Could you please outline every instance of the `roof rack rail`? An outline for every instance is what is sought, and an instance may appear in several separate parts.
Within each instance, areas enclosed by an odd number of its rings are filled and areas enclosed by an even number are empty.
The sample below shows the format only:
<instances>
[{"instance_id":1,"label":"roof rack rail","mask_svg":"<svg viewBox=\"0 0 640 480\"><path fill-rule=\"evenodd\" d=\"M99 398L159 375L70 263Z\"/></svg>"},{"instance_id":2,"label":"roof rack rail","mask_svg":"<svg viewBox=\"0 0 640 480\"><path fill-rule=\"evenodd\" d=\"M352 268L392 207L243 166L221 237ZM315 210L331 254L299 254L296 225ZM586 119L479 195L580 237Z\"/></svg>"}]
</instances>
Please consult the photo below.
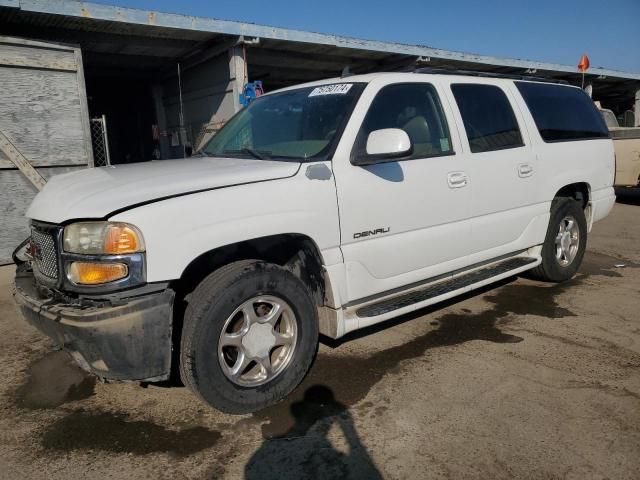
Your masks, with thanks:
<instances>
[{"instance_id":1,"label":"roof rack rail","mask_svg":"<svg viewBox=\"0 0 640 480\"><path fill-rule=\"evenodd\" d=\"M541 82L563 84L569 84L569 82L565 80L553 79L535 76L514 74L506 74L490 72L467 70L452 69L433 67L410 67L407 71L415 73L444 74L454 75L473 76L489 78L502 78L518 80L524 80Z\"/></svg>"}]
</instances>

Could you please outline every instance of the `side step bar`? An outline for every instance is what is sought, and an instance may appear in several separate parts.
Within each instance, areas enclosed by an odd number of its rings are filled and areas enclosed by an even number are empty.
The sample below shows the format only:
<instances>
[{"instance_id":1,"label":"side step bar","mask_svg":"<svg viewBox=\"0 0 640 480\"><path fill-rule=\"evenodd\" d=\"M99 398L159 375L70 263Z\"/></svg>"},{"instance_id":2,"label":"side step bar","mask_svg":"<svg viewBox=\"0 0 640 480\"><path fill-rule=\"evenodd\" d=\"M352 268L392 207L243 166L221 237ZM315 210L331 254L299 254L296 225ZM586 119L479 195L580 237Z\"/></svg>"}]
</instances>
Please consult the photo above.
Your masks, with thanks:
<instances>
[{"instance_id":1,"label":"side step bar","mask_svg":"<svg viewBox=\"0 0 640 480\"><path fill-rule=\"evenodd\" d=\"M356 311L356 315L360 318L377 317L419 303L441 296L453 291L459 290L495 277L502 276L512 271L521 271L528 266L539 263L539 259L528 257L516 257L497 263L430 285L422 289L415 290L360 307Z\"/></svg>"}]
</instances>

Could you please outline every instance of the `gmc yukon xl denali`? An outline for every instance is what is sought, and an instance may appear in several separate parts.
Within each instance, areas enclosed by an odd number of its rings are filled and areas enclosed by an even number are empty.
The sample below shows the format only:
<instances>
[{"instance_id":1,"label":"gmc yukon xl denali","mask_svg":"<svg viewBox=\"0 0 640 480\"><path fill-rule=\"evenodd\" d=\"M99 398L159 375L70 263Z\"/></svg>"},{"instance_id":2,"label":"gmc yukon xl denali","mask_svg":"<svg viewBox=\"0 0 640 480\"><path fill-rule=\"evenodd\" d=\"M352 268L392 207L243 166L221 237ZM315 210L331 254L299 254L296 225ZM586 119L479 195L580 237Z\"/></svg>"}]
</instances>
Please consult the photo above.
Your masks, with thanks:
<instances>
[{"instance_id":1,"label":"gmc yukon xl denali","mask_svg":"<svg viewBox=\"0 0 640 480\"><path fill-rule=\"evenodd\" d=\"M590 98L580 88L532 80L416 73L381 73L333 79L292 87L260 97L238 113L192 158L99 168L53 177L27 210L33 234L18 252L15 297L27 320L63 346L82 367L105 380L163 381L178 370L184 383L207 404L231 414L255 411L281 400L301 382L313 362L320 334L334 338L521 273L546 281L561 282L573 277L581 263L592 224L608 214L614 203L614 148L605 124Z\"/></svg>"}]
</instances>

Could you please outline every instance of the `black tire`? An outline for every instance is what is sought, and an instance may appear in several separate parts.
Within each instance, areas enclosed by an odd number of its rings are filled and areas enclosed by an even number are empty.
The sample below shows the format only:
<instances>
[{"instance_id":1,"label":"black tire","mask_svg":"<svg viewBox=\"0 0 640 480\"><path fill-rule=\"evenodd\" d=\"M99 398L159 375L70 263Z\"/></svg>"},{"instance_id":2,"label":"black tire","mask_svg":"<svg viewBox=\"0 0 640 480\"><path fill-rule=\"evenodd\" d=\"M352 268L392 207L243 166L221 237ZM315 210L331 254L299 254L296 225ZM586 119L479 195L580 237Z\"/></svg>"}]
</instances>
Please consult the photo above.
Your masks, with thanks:
<instances>
[{"instance_id":1,"label":"black tire","mask_svg":"<svg viewBox=\"0 0 640 480\"><path fill-rule=\"evenodd\" d=\"M541 254L543 263L528 272L530 277L539 280L553 282L562 282L573 278L581 264L586 249L587 239L587 225L585 215L581 203L572 198L562 197L558 197L552 201L550 220L547 232ZM555 240L561 221L568 216L572 216L576 221L579 232L579 240L577 253L571 262L567 265L562 266L556 257L556 251Z\"/></svg>"},{"instance_id":2,"label":"black tire","mask_svg":"<svg viewBox=\"0 0 640 480\"><path fill-rule=\"evenodd\" d=\"M185 315L181 341L180 370L183 382L207 404L225 413L240 414L254 412L278 402L291 392L303 379L311 366L318 348L318 328L317 309L305 284L289 271L276 265L256 260L247 260L232 263L217 270L204 279L189 297ZM254 387L244 387L232 382L224 373L217 357L218 344L225 321L243 302L260 295L276 296L286 301L293 311L297 328L297 341L290 361L281 373L267 383Z\"/></svg>"}]
</instances>

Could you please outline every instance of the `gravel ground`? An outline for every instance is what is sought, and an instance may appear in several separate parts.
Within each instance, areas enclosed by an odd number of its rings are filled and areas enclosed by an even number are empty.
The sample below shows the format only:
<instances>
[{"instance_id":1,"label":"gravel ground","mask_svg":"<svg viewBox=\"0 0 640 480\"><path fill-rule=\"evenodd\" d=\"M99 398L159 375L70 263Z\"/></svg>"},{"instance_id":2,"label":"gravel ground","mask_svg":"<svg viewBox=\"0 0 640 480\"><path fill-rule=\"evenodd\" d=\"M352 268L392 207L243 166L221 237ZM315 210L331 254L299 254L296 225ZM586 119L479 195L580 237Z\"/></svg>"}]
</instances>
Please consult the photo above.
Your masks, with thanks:
<instances>
[{"instance_id":1,"label":"gravel ground","mask_svg":"<svg viewBox=\"0 0 640 480\"><path fill-rule=\"evenodd\" d=\"M311 374L288 400L254 415L230 416L208 409L183 387L142 387L136 384L101 384L78 369L65 353L51 350L52 344L21 320L11 298L12 267L0 269L0 479L147 478L196 479L343 478L589 478L640 479L640 191L623 190L611 216L595 225L583 265L575 279L562 285L549 285L520 278L335 341L323 341Z\"/></svg>"}]
</instances>

